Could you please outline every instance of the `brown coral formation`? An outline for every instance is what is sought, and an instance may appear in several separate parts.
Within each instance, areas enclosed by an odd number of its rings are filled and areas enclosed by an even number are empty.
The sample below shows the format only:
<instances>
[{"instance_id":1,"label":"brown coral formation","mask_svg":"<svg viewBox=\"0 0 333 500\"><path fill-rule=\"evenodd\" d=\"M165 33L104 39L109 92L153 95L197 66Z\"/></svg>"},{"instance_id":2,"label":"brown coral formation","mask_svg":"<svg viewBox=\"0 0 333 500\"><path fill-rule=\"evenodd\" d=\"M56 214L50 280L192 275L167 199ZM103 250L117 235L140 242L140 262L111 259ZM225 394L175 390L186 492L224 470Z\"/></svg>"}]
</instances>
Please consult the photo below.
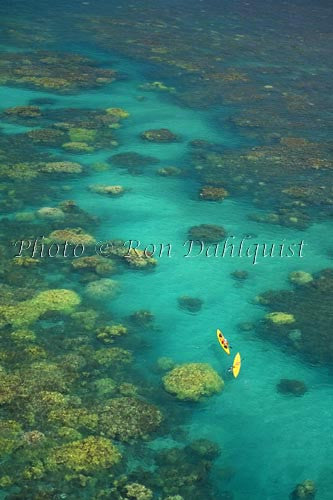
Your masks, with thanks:
<instances>
[{"instance_id":1,"label":"brown coral formation","mask_svg":"<svg viewBox=\"0 0 333 500\"><path fill-rule=\"evenodd\" d=\"M166 6L157 6L151 0L145 6L144 16L140 18L140 5L130 5L125 13L121 8L113 17L99 16L83 20L82 30L93 35L103 49L116 44L117 50L133 58L159 64L160 69L159 80L141 85L144 90L168 90L168 76L176 74L170 95L188 106L198 109L231 104L235 108L230 118L223 113L217 117L222 126L245 136L255 147L244 152L236 149L206 159L197 154L194 164L202 182L201 198L215 201L226 197L208 190L223 188L235 195L250 196L255 203L265 209L268 199L274 199L274 210L266 216L257 215L255 220L304 229L317 217L328 216L331 210L333 195L328 177L331 166L330 147L327 141L328 133L333 127L332 119L327 110L329 78L319 78L323 65L329 66L329 51L321 36L321 13L308 10L307 6L298 7L306 21L306 28L291 26L289 19L285 19L287 32L291 28L296 40L293 46L286 32L281 36L278 43L269 26L274 25L267 4L261 6L255 23L247 25L244 33L235 33L234 21L238 14L237 8L229 5L227 11L217 4L210 6L203 17L199 6L194 6L191 12L185 12L182 4L176 4L173 18ZM216 154L207 141L194 141L190 145ZM313 69L311 73L298 64L301 57L311 62ZM243 5L243 14L251 19L253 14L249 5ZM320 215L314 214L313 207L320 207ZM304 175L312 180L306 183Z\"/></svg>"},{"instance_id":2,"label":"brown coral formation","mask_svg":"<svg viewBox=\"0 0 333 500\"><path fill-rule=\"evenodd\" d=\"M225 188L221 187L207 186L203 186L200 190L199 195L201 199L211 201L221 201L225 199L229 194Z\"/></svg>"},{"instance_id":3,"label":"brown coral formation","mask_svg":"<svg viewBox=\"0 0 333 500\"><path fill-rule=\"evenodd\" d=\"M44 173L59 174L77 174L82 172L82 167L79 163L67 161L63 161L59 162L55 162L48 162L40 165L39 170L39 171Z\"/></svg>"},{"instance_id":4,"label":"brown coral formation","mask_svg":"<svg viewBox=\"0 0 333 500\"><path fill-rule=\"evenodd\" d=\"M317 143L304 140L281 140L276 144L265 146L257 146L250 149L233 152L220 153L208 148L196 150L193 154L193 161L200 180L203 185L200 192L200 198L211 200L223 199L228 193L223 194L226 188L236 195L251 197L255 204L271 210L266 214L255 214L250 217L258 221L284 225L303 229L308 226L315 215L312 207L320 205L321 213L329 214L333 203L333 194L332 187L328 180L329 173L333 165L331 158L329 144ZM311 176L311 185L306 185L304 175ZM273 205L275 209L272 213L272 188L274 192Z\"/></svg>"},{"instance_id":5,"label":"brown coral formation","mask_svg":"<svg viewBox=\"0 0 333 500\"><path fill-rule=\"evenodd\" d=\"M282 345L286 345L293 350L314 363L329 363L333 359L332 340L332 321L331 305L333 290L333 274L331 269L326 269L314 275L313 279L297 287L293 290L269 291L261 295L261 303L272 312L268 315L273 320L261 322L258 326L258 331L263 335Z\"/></svg>"},{"instance_id":6,"label":"brown coral formation","mask_svg":"<svg viewBox=\"0 0 333 500\"><path fill-rule=\"evenodd\" d=\"M164 143L166 143L175 142L179 140L177 135L165 128L160 128L162 129L153 129L145 131L141 134L141 138L149 142Z\"/></svg>"},{"instance_id":7,"label":"brown coral formation","mask_svg":"<svg viewBox=\"0 0 333 500\"><path fill-rule=\"evenodd\" d=\"M1 54L1 58L5 62L0 69L0 79L3 84L30 87L54 92L67 93L82 89L97 88L113 81L116 77L116 73L112 70L100 68L90 59L76 54L60 53L43 51L26 53L22 52L7 52Z\"/></svg>"},{"instance_id":8,"label":"brown coral formation","mask_svg":"<svg viewBox=\"0 0 333 500\"><path fill-rule=\"evenodd\" d=\"M163 418L161 413L156 407L136 398L130 397L122 397L113 399L105 406L101 408L100 417L101 428L107 435L118 439L122 441L130 441L134 439L143 438L156 430L161 423Z\"/></svg>"}]
</instances>

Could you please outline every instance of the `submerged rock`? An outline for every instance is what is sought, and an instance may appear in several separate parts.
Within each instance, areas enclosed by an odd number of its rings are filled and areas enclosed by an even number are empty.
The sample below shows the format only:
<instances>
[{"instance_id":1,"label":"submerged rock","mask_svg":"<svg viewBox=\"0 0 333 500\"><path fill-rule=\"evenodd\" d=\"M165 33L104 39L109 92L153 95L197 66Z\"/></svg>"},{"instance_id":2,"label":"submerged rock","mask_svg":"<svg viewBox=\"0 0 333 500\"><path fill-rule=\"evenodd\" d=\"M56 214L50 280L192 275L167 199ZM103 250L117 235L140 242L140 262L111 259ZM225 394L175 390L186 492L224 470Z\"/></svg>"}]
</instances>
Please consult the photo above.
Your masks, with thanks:
<instances>
[{"instance_id":1,"label":"submerged rock","mask_svg":"<svg viewBox=\"0 0 333 500\"><path fill-rule=\"evenodd\" d=\"M277 388L278 392L285 394L291 394L297 396L301 396L305 394L306 391L307 393L307 388L304 382L296 380L290 379L281 379L279 383L277 384Z\"/></svg>"},{"instance_id":2,"label":"submerged rock","mask_svg":"<svg viewBox=\"0 0 333 500\"><path fill-rule=\"evenodd\" d=\"M242 331L246 332L254 330L255 326L255 324L251 322L241 322L243 323L239 323L238 326L239 330Z\"/></svg>"},{"instance_id":3,"label":"submerged rock","mask_svg":"<svg viewBox=\"0 0 333 500\"><path fill-rule=\"evenodd\" d=\"M240 280L244 280L247 279L249 274L248 271L244 270L236 270L232 272L231 275L234 279Z\"/></svg>"},{"instance_id":4,"label":"submerged rock","mask_svg":"<svg viewBox=\"0 0 333 500\"><path fill-rule=\"evenodd\" d=\"M193 313L199 312L201 308L203 303L203 300L199 298L196 298L188 296L183 296L178 298L178 301L179 307Z\"/></svg>"}]
</instances>

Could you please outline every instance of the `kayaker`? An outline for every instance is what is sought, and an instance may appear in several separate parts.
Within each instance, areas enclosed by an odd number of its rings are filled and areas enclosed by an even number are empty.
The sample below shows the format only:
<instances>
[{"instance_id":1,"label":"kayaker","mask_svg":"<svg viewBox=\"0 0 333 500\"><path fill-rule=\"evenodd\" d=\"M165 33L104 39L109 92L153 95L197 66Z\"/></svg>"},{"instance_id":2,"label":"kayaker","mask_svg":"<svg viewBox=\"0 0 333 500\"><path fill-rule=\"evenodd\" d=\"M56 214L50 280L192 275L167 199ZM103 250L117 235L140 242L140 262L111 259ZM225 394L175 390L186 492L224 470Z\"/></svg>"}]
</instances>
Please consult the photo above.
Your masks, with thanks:
<instances>
[{"instance_id":1,"label":"kayaker","mask_svg":"<svg viewBox=\"0 0 333 500\"><path fill-rule=\"evenodd\" d=\"M221 340L224 347L226 349L230 348L230 349L232 348L229 344L228 340L227 340L224 336Z\"/></svg>"}]
</instances>

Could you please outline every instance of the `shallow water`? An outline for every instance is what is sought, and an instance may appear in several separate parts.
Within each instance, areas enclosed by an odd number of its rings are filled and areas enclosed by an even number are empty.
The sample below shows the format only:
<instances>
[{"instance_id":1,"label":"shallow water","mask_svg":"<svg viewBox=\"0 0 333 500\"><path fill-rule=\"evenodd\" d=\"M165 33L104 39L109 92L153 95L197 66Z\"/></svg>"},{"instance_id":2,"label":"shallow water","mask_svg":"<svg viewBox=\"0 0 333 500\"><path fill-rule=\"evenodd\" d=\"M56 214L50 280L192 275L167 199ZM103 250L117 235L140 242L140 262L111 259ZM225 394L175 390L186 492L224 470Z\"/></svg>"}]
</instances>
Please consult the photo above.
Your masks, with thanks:
<instances>
[{"instance_id":1,"label":"shallow water","mask_svg":"<svg viewBox=\"0 0 333 500\"><path fill-rule=\"evenodd\" d=\"M102 242L109 239L140 240L141 249L151 243L172 245L171 256L162 256L153 272L126 270L116 277L122 287L119 296L101 305L119 319L139 309L148 309L154 313L158 330L141 333L145 347L135 350L134 369L139 369L154 389L161 387L161 378L153 368L160 356L171 357L176 363L209 362L225 379L225 388L222 393L195 404L187 404L170 398L164 403L184 414L184 421L179 419L179 425L186 433L177 446L198 438L208 438L218 443L223 451L212 468L210 493L230 490L236 499L286 499L296 485L307 479L315 480L318 489L316 498L326 500L333 497L333 449L330 438L331 428L332 375L329 366L312 364L284 348L257 335L256 330L240 331L238 323L259 321L267 311L253 301L256 296L269 289L291 289L287 274L300 269L314 273L331 265L329 236L331 227L327 220L317 221L304 230L248 220L248 214L262 212L246 198L230 197L222 203L201 202L197 195L199 183L193 172L186 176L164 178L156 174L158 168L173 165L186 170L190 165L188 142L199 138L219 145L227 151L248 145L248 140L237 131L221 124L221 113L228 120L228 108L191 109L183 106L168 93L142 92L138 86L159 78L159 68L145 61L135 61L111 49L107 52L73 30L72 35L66 31L66 38L73 40L69 50L101 60L105 65L128 75L126 80L116 81L97 90L84 90L71 96L9 86L0 87L1 108L27 105L32 98L51 97L57 99L52 109L64 107L102 109L110 107L125 108L130 114L116 133L119 148L80 155L61 152L62 157L89 167L97 162L103 162L113 154L132 151L157 157L160 163L145 168L141 175L133 175L115 165L102 172L90 170L89 175L61 181L66 187L64 198L72 198L83 209L101 219L93 235ZM237 243L246 235L251 235L254 242L298 243L303 240L306 244L303 258L259 258L256 265L247 257L184 257L188 228L205 223L222 225ZM233 381L226 372L230 362L220 349L215 338L216 327L222 328L232 344L233 352L240 351L244 359L240 377ZM181 136L181 142L170 144L147 144L138 136L143 130L166 127ZM282 377L305 381L309 391L302 397L285 396L277 392L276 385ZM86 188L92 184L122 184L128 191L124 196L112 199L89 192ZM177 307L177 298L184 295L202 298L204 307L196 314L191 314ZM174 444L172 436L164 435L146 443L147 448L164 448ZM23 133L33 127L4 122L0 129L7 134ZM97 2L81 3L80 9L86 9L88 14L103 13L103 6ZM66 275L66 286L84 294L83 285ZM250 274L244 282L233 279L230 273L236 270L247 270ZM14 19L21 20L25 14L17 5L8 12ZM44 205L34 198L24 211L34 211ZM67 26L74 22L77 14L76 4L66 18ZM233 473L229 480L224 479L220 469L231 466ZM46 48L63 50L59 40ZM60 288L64 279L60 274L53 277ZM53 23L56 10L50 14L48 24ZM4 40L5 47L12 51L14 46Z\"/></svg>"}]
</instances>

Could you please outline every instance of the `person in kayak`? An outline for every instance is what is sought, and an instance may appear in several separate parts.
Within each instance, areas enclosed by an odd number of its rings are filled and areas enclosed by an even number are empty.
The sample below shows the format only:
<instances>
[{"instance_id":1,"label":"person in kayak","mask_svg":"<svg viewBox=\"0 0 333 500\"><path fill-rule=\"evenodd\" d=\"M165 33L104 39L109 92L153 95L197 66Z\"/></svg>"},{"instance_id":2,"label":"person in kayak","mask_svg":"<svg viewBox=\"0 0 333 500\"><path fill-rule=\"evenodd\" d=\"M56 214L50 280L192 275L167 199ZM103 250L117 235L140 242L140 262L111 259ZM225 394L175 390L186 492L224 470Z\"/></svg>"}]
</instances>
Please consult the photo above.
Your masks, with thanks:
<instances>
[{"instance_id":1,"label":"person in kayak","mask_svg":"<svg viewBox=\"0 0 333 500\"><path fill-rule=\"evenodd\" d=\"M228 340L224 337L223 336L221 333L219 336L224 348L226 349L230 348L230 349L232 348L229 344Z\"/></svg>"}]
</instances>

